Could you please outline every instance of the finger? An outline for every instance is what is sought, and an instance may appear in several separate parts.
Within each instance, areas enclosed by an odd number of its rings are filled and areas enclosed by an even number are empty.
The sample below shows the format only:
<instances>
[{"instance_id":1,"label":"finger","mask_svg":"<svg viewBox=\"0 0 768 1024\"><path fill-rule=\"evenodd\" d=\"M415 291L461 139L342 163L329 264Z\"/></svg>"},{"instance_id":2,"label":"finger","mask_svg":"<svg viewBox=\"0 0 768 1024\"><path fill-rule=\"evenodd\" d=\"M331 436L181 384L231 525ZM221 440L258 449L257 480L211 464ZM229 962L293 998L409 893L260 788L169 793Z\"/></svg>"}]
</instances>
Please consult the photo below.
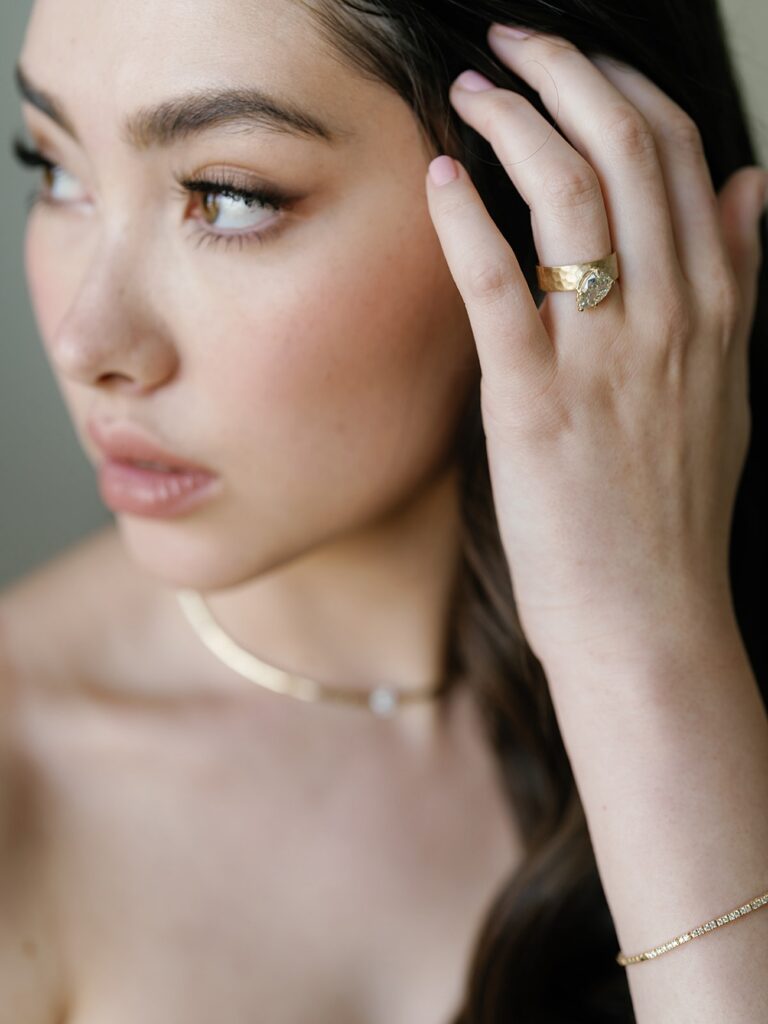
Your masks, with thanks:
<instances>
[{"instance_id":1,"label":"finger","mask_svg":"<svg viewBox=\"0 0 768 1024\"><path fill-rule=\"evenodd\" d=\"M543 391L555 368L554 346L542 323L536 304L514 253L488 212L466 170L460 163L442 155L431 163L427 179L428 207L452 276L465 303L477 347L484 388L511 402ZM431 176L437 163L439 172L452 164L457 177L439 186Z\"/></svg>"},{"instance_id":2,"label":"finger","mask_svg":"<svg viewBox=\"0 0 768 1024\"><path fill-rule=\"evenodd\" d=\"M757 301L759 269L763 259L761 232L768 181L768 176L761 167L740 168L726 180L717 198L720 221L724 242L740 296L738 333L747 347Z\"/></svg>"},{"instance_id":3,"label":"finger","mask_svg":"<svg viewBox=\"0 0 768 1024\"><path fill-rule=\"evenodd\" d=\"M474 72L469 76L461 75L451 86L451 100L462 118L489 141L515 186L531 210L533 235L539 262L544 265L570 264L602 258L611 252L611 235L600 183L592 167L526 99L518 93L498 88L477 92L468 91L463 84L474 80ZM554 292L547 296L561 318L570 319L580 328L584 326L584 315L578 312L574 292ZM601 305L601 315L608 304L620 304L620 297L614 287Z\"/></svg>"},{"instance_id":4,"label":"finger","mask_svg":"<svg viewBox=\"0 0 768 1024\"><path fill-rule=\"evenodd\" d=\"M694 289L706 291L706 284L713 274L719 273L726 259L725 239L722 233L717 199L699 130L694 120L656 85L636 70L599 54L593 59L596 66L640 111L653 129L667 193L678 255L683 274Z\"/></svg>"},{"instance_id":5,"label":"finger","mask_svg":"<svg viewBox=\"0 0 768 1024\"><path fill-rule=\"evenodd\" d=\"M724 237L739 294L736 324L728 338L733 371L731 400L733 409L747 410L745 431L748 438L751 431L750 400L751 383L750 348L759 288L759 272L762 259L762 234L768 176L764 170L756 168L741 168L729 177L718 194L718 203Z\"/></svg>"},{"instance_id":6,"label":"finger","mask_svg":"<svg viewBox=\"0 0 768 1024\"><path fill-rule=\"evenodd\" d=\"M647 312L649 291L682 279L666 189L653 132L645 118L581 51L568 41L537 33L521 39L510 37L492 26L487 38L493 53L541 95L541 100L575 148L594 169L601 184L614 246L619 256L623 300L628 311Z\"/></svg>"}]
</instances>

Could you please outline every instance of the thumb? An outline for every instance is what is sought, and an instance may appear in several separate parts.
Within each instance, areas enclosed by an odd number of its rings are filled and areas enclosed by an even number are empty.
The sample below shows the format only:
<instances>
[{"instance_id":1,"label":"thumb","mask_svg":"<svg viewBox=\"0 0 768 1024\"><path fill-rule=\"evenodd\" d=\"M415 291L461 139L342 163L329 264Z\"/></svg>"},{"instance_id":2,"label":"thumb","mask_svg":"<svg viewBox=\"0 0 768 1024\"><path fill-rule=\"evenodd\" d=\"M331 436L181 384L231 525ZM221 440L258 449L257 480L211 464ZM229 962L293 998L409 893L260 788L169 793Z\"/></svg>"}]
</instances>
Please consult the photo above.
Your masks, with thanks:
<instances>
[{"instance_id":1,"label":"thumb","mask_svg":"<svg viewBox=\"0 0 768 1024\"><path fill-rule=\"evenodd\" d=\"M427 197L430 214L453 278L466 306L476 345L486 394L492 394L505 402L528 396L550 378L555 362L555 350L513 250L492 219L465 168L450 156L442 155L431 162L427 175Z\"/></svg>"},{"instance_id":2,"label":"thumb","mask_svg":"<svg viewBox=\"0 0 768 1024\"><path fill-rule=\"evenodd\" d=\"M737 170L729 177L718 193L718 201L721 229L742 296L742 307L751 320L757 296L757 274L762 258L761 226L765 208L766 192L768 188L768 174L762 167L751 166Z\"/></svg>"}]
</instances>

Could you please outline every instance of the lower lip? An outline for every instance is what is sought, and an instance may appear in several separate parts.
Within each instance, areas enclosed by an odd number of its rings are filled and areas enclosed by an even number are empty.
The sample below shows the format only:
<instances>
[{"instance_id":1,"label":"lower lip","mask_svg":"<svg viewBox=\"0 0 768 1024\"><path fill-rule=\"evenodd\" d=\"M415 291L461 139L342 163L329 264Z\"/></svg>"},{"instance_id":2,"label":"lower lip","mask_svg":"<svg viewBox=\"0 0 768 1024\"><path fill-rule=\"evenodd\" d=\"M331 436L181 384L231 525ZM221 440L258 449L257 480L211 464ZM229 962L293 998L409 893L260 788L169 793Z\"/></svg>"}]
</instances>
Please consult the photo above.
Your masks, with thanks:
<instances>
[{"instance_id":1,"label":"lower lip","mask_svg":"<svg viewBox=\"0 0 768 1024\"><path fill-rule=\"evenodd\" d=\"M219 489L219 478L203 471L189 470L174 470L166 471L143 468L132 463L108 459L98 466L98 479L100 495L104 503L113 510L137 515L157 517L169 517L182 514L198 506L213 496Z\"/></svg>"}]
</instances>

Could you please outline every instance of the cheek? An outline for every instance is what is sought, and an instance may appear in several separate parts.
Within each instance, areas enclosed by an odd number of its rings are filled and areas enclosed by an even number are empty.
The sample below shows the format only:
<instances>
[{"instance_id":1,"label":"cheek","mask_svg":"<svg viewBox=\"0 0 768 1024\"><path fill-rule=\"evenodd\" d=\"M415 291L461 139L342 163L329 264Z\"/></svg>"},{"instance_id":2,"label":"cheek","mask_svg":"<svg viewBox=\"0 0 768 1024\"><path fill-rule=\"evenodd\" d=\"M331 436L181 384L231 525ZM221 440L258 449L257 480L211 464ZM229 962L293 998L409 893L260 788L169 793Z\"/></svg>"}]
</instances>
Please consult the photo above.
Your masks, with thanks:
<instances>
[{"instance_id":1,"label":"cheek","mask_svg":"<svg viewBox=\"0 0 768 1024\"><path fill-rule=\"evenodd\" d=\"M31 213L24 239L24 265L30 300L41 340L45 345L52 333L53 325L58 321L66 301L66 284L57 264L53 259L51 247L44 245L33 214Z\"/></svg>"},{"instance_id":2,"label":"cheek","mask_svg":"<svg viewBox=\"0 0 768 1024\"><path fill-rule=\"evenodd\" d=\"M298 262L271 287L261 287L252 302L229 305L226 332L214 346L217 358L201 362L200 388L216 379L217 418L233 446L271 460L274 454L286 465L314 466L347 480L355 471L390 465L429 459L446 438L455 408L465 393L474 353L464 306L449 273L430 220L414 220L413 213L401 232L391 222L346 232L343 245L321 247Z\"/></svg>"},{"instance_id":3,"label":"cheek","mask_svg":"<svg viewBox=\"0 0 768 1024\"><path fill-rule=\"evenodd\" d=\"M40 339L49 358L61 324L66 318L82 287L88 271L92 242L77 231L76 226L70 230L64 226L51 224L43 210L33 210L28 219L24 242L24 264L31 305L34 313ZM51 367L63 388L67 380L61 379L54 362Z\"/></svg>"}]
</instances>

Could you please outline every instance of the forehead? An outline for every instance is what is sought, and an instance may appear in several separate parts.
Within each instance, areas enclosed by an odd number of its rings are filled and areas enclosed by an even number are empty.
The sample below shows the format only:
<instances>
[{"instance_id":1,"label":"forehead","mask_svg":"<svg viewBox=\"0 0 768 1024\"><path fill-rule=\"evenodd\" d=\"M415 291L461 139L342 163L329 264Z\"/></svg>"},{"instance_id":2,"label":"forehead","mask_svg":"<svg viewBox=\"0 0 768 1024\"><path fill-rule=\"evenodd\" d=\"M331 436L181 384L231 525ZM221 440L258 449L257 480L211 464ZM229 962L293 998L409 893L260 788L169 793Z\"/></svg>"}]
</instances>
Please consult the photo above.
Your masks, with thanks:
<instances>
[{"instance_id":1,"label":"forehead","mask_svg":"<svg viewBox=\"0 0 768 1024\"><path fill-rule=\"evenodd\" d=\"M318 30L310 14L298 0L126 0L35 0L19 60L39 87L56 95L77 120L91 112L94 119L123 116L136 108L162 102L173 96L218 87L261 87L276 95L283 95L343 133L370 114L371 104L382 104L383 86L367 81L342 63Z\"/></svg>"}]
</instances>

